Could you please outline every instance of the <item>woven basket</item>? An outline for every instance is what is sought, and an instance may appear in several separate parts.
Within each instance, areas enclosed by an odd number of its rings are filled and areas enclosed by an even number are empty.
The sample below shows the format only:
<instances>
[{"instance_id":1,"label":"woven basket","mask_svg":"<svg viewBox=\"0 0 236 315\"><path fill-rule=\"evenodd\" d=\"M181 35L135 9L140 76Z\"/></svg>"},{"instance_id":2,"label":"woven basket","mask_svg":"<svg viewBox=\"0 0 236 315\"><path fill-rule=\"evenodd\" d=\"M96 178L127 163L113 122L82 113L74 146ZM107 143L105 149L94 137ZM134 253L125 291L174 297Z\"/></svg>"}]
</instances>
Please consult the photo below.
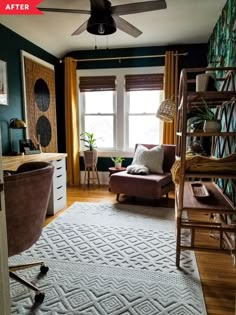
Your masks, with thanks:
<instances>
[{"instance_id":1,"label":"woven basket","mask_svg":"<svg viewBox=\"0 0 236 315\"><path fill-rule=\"evenodd\" d=\"M200 173L213 174L226 174L224 173L232 174L236 174L236 153L234 153L226 157L220 158L208 157L197 155L196 156L190 155L186 155L186 172ZM181 168L181 160L176 160L173 165L171 169L172 177L173 182L177 184L179 183L179 179Z\"/></svg>"},{"instance_id":2,"label":"woven basket","mask_svg":"<svg viewBox=\"0 0 236 315\"><path fill-rule=\"evenodd\" d=\"M176 105L172 100L168 99L164 101L160 104L160 105L157 111L156 117L166 122L172 122L176 113Z\"/></svg>"}]
</instances>

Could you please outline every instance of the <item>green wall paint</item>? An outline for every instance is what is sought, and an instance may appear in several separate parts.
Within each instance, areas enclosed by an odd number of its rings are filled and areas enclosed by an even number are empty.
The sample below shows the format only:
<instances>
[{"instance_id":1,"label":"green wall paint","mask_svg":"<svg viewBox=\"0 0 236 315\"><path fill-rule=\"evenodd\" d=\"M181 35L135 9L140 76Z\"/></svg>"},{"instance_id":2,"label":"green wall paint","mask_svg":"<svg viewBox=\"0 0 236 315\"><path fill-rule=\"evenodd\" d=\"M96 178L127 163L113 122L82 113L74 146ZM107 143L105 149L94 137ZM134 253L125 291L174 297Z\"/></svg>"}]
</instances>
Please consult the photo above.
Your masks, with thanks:
<instances>
[{"instance_id":1,"label":"green wall paint","mask_svg":"<svg viewBox=\"0 0 236 315\"><path fill-rule=\"evenodd\" d=\"M103 58L114 57L155 55L165 55L165 50L178 50L181 54L186 52L189 54L186 56L181 56L179 59L180 64L180 68L187 67L194 67L203 66L207 64L207 44L193 44L191 45L160 46L148 47L131 48L115 49L102 49L92 50L74 51L67 54L67 56L70 56L76 59ZM78 62L77 69L90 69L113 68L143 67L160 66L164 66L164 57L158 57L156 58L144 58L121 60L100 61L82 62Z\"/></svg>"},{"instance_id":2,"label":"green wall paint","mask_svg":"<svg viewBox=\"0 0 236 315\"><path fill-rule=\"evenodd\" d=\"M3 154L7 154L8 150L8 130L6 122L15 117L22 119L24 119L23 104L22 84L21 71L21 61L20 50L23 50L52 64L58 64L58 59L32 43L17 34L4 26L0 23L0 34L1 42L4 43L1 47L0 52L0 59L7 62L7 70L8 92L8 101L9 105L7 106L0 105L0 120L5 122L0 122L1 126L2 134L2 144ZM23 130L13 130L15 143L23 137Z\"/></svg>"},{"instance_id":3,"label":"green wall paint","mask_svg":"<svg viewBox=\"0 0 236 315\"><path fill-rule=\"evenodd\" d=\"M58 64L58 59L47 52L1 24L0 25L0 35L1 39L4 44L1 48L0 53L0 59L7 62L8 72L8 80L9 106L4 106L0 105L0 120L8 121L15 116L24 120L22 86L21 71L20 50L23 50L50 63L55 65L56 81L56 96L58 137L58 152L65 152L65 147L64 96L64 75L63 64ZM146 47L119 49L113 49L81 51L75 51L68 54L70 56L81 59L90 58L95 58L131 56L139 56L157 54L164 54L166 50L177 50L180 52L188 52L188 56L182 56L179 60L180 69L184 67L195 67L207 65L207 44L194 44L192 45L160 46L161 47ZM78 63L78 69L97 68L138 67L164 65L164 58L154 58L148 59L142 59L126 60L121 62L117 61L103 61ZM3 133L2 138L3 155L8 152L8 136L6 123L1 123L1 128ZM20 129L14 132L14 139L17 141L23 137L23 133ZM104 169L101 163L99 164L101 169ZM110 164L105 162L105 166Z\"/></svg>"},{"instance_id":4,"label":"green wall paint","mask_svg":"<svg viewBox=\"0 0 236 315\"><path fill-rule=\"evenodd\" d=\"M108 172L108 168L114 166L114 162L112 161L110 157L98 157L97 167L98 171L101 171ZM122 166L126 167L132 163L132 158L124 158L126 159L122 162ZM80 168L82 172L85 169L83 157L80 157Z\"/></svg>"}]
</instances>

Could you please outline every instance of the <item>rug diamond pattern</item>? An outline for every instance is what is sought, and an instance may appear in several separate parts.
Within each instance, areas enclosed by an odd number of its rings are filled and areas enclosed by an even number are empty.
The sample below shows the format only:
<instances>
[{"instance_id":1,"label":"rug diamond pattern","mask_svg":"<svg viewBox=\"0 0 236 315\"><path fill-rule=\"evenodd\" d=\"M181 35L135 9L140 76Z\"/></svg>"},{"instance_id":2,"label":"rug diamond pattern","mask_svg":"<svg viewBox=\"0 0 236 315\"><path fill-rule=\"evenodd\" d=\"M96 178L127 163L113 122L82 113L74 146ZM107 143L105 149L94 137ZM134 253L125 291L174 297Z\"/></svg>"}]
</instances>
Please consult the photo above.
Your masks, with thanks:
<instances>
[{"instance_id":1,"label":"rug diamond pattern","mask_svg":"<svg viewBox=\"0 0 236 315\"><path fill-rule=\"evenodd\" d=\"M126 209L109 204L96 204L75 203L68 211L46 227L40 239L33 247L22 254L10 258L10 263L18 263L39 260L44 260L50 268L47 276L38 278L38 268L33 268L20 272L24 277L38 285L46 294L45 300L36 310L32 308L33 300L33 294L26 288L14 282L11 283L12 304L12 314L39 314L118 315L165 315L169 314L194 315L206 314L199 277L194 255L186 251L182 257L183 272L175 268L175 235L173 219L173 210L169 209L147 208L148 209L136 207L130 210L130 206ZM152 214L152 221L146 214ZM138 217L144 212L142 219Z\"/></svg>"}]
</instances>

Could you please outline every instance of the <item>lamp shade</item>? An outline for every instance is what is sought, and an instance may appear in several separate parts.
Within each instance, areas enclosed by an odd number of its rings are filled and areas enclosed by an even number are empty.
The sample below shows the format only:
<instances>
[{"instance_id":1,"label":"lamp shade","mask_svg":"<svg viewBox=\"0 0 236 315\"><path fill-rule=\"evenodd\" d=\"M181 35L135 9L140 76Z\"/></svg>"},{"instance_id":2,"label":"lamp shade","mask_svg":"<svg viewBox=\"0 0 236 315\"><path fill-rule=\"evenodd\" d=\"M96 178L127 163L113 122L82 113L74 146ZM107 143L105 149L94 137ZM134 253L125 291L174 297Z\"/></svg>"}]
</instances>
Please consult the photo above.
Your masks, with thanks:
<instances>
[{"instance_id":1,"label":"lamp shade","mask_svg":"<svg viewBox=\"0 0 236 315\"><path fill-rule=\"evenodd\" d=\"M92 34L97 35L109 35L114 33L115 31L116 33L116 26L114 20L111 15L107 14L103 14L102 13L98 14L92 14L88 21L87 26L87 31Z\"/></svg>"},{"instance_id":2,"label":"lamp shade","mask_svg":"<svg viewBox=\"0 0 236 315\"><path fill-rule=\"evenodd\" d=\"M25 129L27 126L25 122L24 121L17 118L12 118L9 123L9 128L14 129Z\"/></svg>"},{"instance_id":3,"label":"lamp shade","mask_svg":"<svg viewBox=\"0 0 236 315\"><path fill-rule=\"evenodd\" d=\"M176 105L172 100L168 99L165 99L160 105L157 111L156 116L158 118L166 122L172 122L176 113Z\"/></svg>"}]
</instances>

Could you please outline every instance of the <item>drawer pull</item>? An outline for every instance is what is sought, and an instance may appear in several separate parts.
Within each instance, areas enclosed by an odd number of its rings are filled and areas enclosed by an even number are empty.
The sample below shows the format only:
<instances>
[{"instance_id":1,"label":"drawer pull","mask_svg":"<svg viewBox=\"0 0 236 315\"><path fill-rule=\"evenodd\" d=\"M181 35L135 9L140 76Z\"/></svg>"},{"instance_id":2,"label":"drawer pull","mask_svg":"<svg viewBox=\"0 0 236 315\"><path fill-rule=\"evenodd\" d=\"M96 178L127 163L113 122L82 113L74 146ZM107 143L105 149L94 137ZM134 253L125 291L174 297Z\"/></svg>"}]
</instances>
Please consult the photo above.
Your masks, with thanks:
<instances>
[{"instance_id":1,"label":"drawer pull","mask_svg":"<svg viewBox=\"0 0 236 315\"><path fill-rule=\"evenodd\" d=\"M62 175L57 175L57 178L62 177Z\"/></svg>"},{"instance_id":2,"label":"drawer pull","mask_svg":"<svg viewBox=\"0 0 236 315\"><path fill-rule=\"evenodd\" d=\"M58 162L62 161L62 159L57 159L59 160L55 160Z\"/></svg>"},{"instance_id":3,"label":"drawer pull","mask_svg":"<svg viewBox=\"0 0 236 315\"><path fill-rule=\"evenodd\" d=\"M55 169L59 170L63 168L62 167L58 167Z\"/></svg>"},{"instance_id":4,"label":"drawer pull","mask_svg":"<svg viewBox=\"0 0 236 315\"><path fill-rule=\"evenodd\" d=\"M56 200L60 200L64 197L60 197Z\"/></svg>"},{"instance_id":5,"label":"drawer pull","mask_svg":"<svg viewBox=\"0 0 236 315\"><path fill-rule=\"evenodd\" d=\"M64 186L60 185L62 186L57 187L57 189L60 189Z\"/></svg>"}]
</instances>

